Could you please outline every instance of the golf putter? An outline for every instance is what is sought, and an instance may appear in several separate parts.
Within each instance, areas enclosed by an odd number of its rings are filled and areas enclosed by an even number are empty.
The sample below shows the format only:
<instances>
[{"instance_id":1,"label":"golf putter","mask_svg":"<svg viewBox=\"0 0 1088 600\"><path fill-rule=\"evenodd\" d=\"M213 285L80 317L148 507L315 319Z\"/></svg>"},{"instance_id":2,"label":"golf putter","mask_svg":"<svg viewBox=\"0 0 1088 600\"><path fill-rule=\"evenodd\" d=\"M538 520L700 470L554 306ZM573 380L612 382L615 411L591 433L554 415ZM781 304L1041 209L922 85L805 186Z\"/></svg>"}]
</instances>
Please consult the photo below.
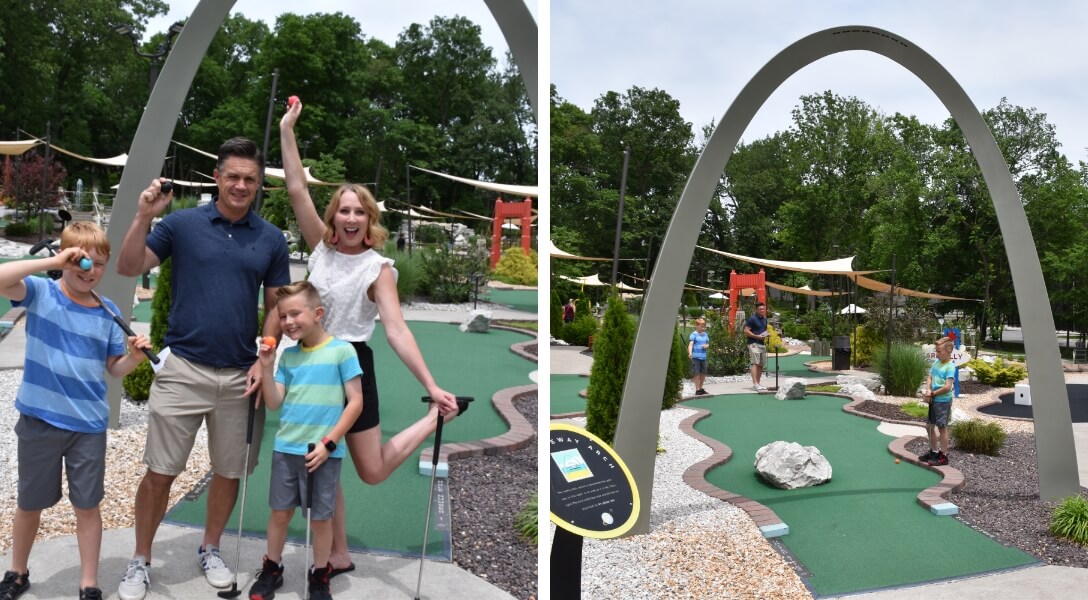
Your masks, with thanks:
<instances>
[{"instance_id":1,"label":"golf putter","mask_svg":"<svg viewBox=\"0 0 1088 600\"><path fill-rule=\"evenodd\" d=\"M420 600L420 594L422 575L429 530L434 487L440 451L442 430L445 417L440 413L437 418L435 437L435 442L432 454L432 469L429 494L426 509L425 530L424 528L419 571L417 578L417 586L415 600ZM457 396L456 400L459 408L458 415L462 414L468 409L469 403L473 401L474 397ZM432 401L431 397L425 396L421 400L427 404Z\"/></svg>"},{"instance_id":2,"label":"golf putter","mask_svg":"<svg viewBox=\"0 0 1088 600\"><path fill-rule=\"evenodd\" d=\"M311 563L310 556L311 551L310 544L310 535L312 520L313 486L314 474L311 470L307 472L307 495L306 504L307 524L305 536L304 557L306 564ZM309 600L309 579L310 569L304 565L303 572L307 574L303 596L303 600ZM314 443L309 443L307 447L307 455L313 452L316 447Z\"/></svg>"},{"instance_id":3,"label":"golf putter","mask_svg":"<svg viewBox=\"0 0 1088 600\"><path fill-rule=\"evenodd\" d=\"M218 592L218 597L227 599L238 597L242 593L238 588L238 574L240 569L241 549L244 514L249 468L249 460L254 428L255 409L254 396L249 396L248 401L248 408L246 442L245 458L242 482L241 503L239 510L239 517L237 538L236 563L231 589Z\"/></svg>"},{"instance_id":4,"label":"golf putter","mask_svg":"<svg viewBox=\"0 0 1088 600\"><path fill-rule=\"evenodd\" d=\"M101 297L93 288L90 293L105 311L106 311L128 336L135 337L136 335L130 327L114 312L106 305ZM142 350L149 360L154 364L158 364L160 361L159 357L149 348L143 348Z\"/></svg>"}]
</instances>

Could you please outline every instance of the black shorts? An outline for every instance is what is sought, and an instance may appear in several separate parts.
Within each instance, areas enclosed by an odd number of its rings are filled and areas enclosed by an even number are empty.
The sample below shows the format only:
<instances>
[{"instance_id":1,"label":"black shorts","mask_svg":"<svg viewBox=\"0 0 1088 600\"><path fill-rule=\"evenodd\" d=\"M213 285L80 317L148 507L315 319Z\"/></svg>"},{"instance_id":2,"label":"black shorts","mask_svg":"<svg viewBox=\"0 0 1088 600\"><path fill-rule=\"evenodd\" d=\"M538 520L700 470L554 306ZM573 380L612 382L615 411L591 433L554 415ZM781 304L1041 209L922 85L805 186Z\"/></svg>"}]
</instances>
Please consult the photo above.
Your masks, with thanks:
<instances>
[{"instance_id":1,"label":"black shorts","mask_svg":"<svg viewBox=\"0 0 1088 600\"><path fill-rule=\"evenodd\" d=\"M378 393L375 373L373 353L366 342L351 342L356 352L363 373L361 381L363 400L363 410L359 417L347 433L356 433L378 426L380 422Z\"/></svg>"}]
</instances>

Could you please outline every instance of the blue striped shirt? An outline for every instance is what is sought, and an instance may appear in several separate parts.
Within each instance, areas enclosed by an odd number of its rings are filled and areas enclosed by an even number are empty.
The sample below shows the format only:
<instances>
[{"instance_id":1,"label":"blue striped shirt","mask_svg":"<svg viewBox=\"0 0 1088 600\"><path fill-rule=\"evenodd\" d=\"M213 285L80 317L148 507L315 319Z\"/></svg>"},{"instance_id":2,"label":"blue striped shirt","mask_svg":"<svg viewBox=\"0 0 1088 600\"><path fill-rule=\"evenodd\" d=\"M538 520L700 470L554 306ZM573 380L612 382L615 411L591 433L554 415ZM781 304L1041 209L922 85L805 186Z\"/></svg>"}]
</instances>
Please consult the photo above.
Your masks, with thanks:
<instances>
[{"instance_id":1,"label":"blue striped shirt","mask_svg":"<svg viewBox=\"0 0 1088 600\"><path fill-rule=\"evenodd\" d=\"M285 454L305 455L308 442L319 443L339 421L345 406L344 383L363 374L355 351L351 344L331 337L313 348L303 348L301 344L285 349L280 359L274 381L285 385L286 393L280 415L280 425L275 438L274 450ZM330 457L341 458L345 455L344 444L340 444Z\"/></svg>"},{"instance_id":2,"label":"blue striped shirt","mask_svg":"<svg viewBox=\"0 0 1088 600\"><path fill-rule=\"evenodd\" d=\"M86 433L101 433L107 429L109 412L105 374L107 357L122 356L126 353L126 336L102 307L85 307L73 301L64 294L58 281L31 276L24 279L27 292L23 301L13 301L12 306L24 306L27 310L26 327L27 339L22 383L16 398L16 408L21 413L44 421L60 429ZM104 298L113 311L120 312L114 303Z\"/></svg>"}]
</instances>

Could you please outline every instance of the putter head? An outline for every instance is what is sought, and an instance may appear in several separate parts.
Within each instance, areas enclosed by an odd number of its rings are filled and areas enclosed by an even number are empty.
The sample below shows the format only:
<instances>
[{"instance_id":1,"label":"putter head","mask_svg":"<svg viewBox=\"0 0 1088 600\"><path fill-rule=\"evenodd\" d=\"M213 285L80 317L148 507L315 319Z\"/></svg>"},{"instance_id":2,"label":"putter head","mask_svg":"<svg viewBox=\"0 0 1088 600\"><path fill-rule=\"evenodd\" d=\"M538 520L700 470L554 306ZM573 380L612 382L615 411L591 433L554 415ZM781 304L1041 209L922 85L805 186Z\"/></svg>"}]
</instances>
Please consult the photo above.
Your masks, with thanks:
<instances>
[{"instance_id":1,"label":"putter head","mask_svg":"<svg viewBox=\"0 0 1088 600\"><path fill-rule=\"evenodd\" d=\"M232 584L231 589L217 592L218 597L227 599L231 598L235 598L241 595L241 591L237 587L237 581L235 580Z\"/></svg>"},{"instance_id":2,"label":"putter head","mask_svg":"<svg viewBox=\"0 0 1088 600\"><path fill-rule=\"evenodd\" d=\"M458 416L467 411L470 402L474 402L475 398L466 396L456 396L456 402L458 406ZM421 399L422 402L427 403L433 402L431 396L423 396Z\"/></svg>"}]
</instances>

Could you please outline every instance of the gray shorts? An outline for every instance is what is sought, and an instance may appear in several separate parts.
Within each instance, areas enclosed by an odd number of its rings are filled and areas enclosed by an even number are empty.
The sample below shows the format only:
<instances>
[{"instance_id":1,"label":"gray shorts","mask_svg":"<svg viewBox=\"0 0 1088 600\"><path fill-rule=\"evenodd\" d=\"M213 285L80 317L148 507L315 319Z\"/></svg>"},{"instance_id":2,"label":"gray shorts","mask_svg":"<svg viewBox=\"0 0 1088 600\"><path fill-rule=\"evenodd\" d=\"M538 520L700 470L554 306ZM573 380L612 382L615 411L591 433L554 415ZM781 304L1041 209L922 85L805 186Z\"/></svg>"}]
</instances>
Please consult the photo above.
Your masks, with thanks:
<instances>
[{"instance_id":1,"label":"gray shorts","mask_svg":"<svg viewBox=\"0 0 1088 600\"><path fill-rule=\"evenodd\" d=\"M235 368L216 368L189 361L176 354L171 354L155 377L150 391L148 432L143 460L150 470L160 474L175 476L183 472L194 444L195 437L202 424L207 421L208 447L212 470L216 474L227 479L239 479L243 474L248 411L247 399L242 397L246 385L247 371ZM256 467L265 419L263 405L255 414L249 473Z\"/></svg>"},{"instance_id":2,"label":"gray shorts","mask_svg":"<svg viewBox=\"0 0 1088 600\"><path fill-rule=\"evenodd\" d=\"M753 343L748 345L750 357L750 365L762 367L765 366L767 352L764 344Z\"/></svg>"},{"instance_id":3,"label":"gray shorts","mask_svg":"<svg viewBox=\"0 0 1088 600\"><path fill-rule=\"evenodd\" d=\"M269 501L270 508L274 510L291 510L297 507L304 507L303 503L307 493L307 474L304 456L288 454L274 450L271 467ZM314 487L312 520L320 521L331 519L337 498L337 488L340 478L342 458L330 458L313 473Z\"/></svg>"},{"instance_id":4,"label":"gray shorts","mask_svg":"<svg viewBox=\"0 0 1088 600\"><path fill-rule=\"evenodd\" d=\"M68 480L69 498L73 506L80 509L92 509L99 505L104 495L105 456L107 441L107 433L83 433L61 429L37 418L21 415L14 429L18 439L18 508L27 511L43 510L56 504L62 498L62 464Z\"/></svg>"},{"instance_id":5,"label":"gray shorts","mask_svg":"<svg viewBox=\"0 0 1088 600\"><path fill-rule=\"evenodd\" d=\"M947 427L950 419L952 402L940 402L934 401L929 404L929 409L927 417L927 423L934 425L941 428Z\"/></svg>"},{"instance_id":6,"label":"gray shorts","mask_svg":"<svg viewBox=\"0 0 1088 600\"><path fill-rule=\"evenodd\" d=\"M707 374L707 362L705 358L694 358L694 357L690 359L691 361L691 371L693 375L703 374Z\"/></svg>"}]
</instances>

